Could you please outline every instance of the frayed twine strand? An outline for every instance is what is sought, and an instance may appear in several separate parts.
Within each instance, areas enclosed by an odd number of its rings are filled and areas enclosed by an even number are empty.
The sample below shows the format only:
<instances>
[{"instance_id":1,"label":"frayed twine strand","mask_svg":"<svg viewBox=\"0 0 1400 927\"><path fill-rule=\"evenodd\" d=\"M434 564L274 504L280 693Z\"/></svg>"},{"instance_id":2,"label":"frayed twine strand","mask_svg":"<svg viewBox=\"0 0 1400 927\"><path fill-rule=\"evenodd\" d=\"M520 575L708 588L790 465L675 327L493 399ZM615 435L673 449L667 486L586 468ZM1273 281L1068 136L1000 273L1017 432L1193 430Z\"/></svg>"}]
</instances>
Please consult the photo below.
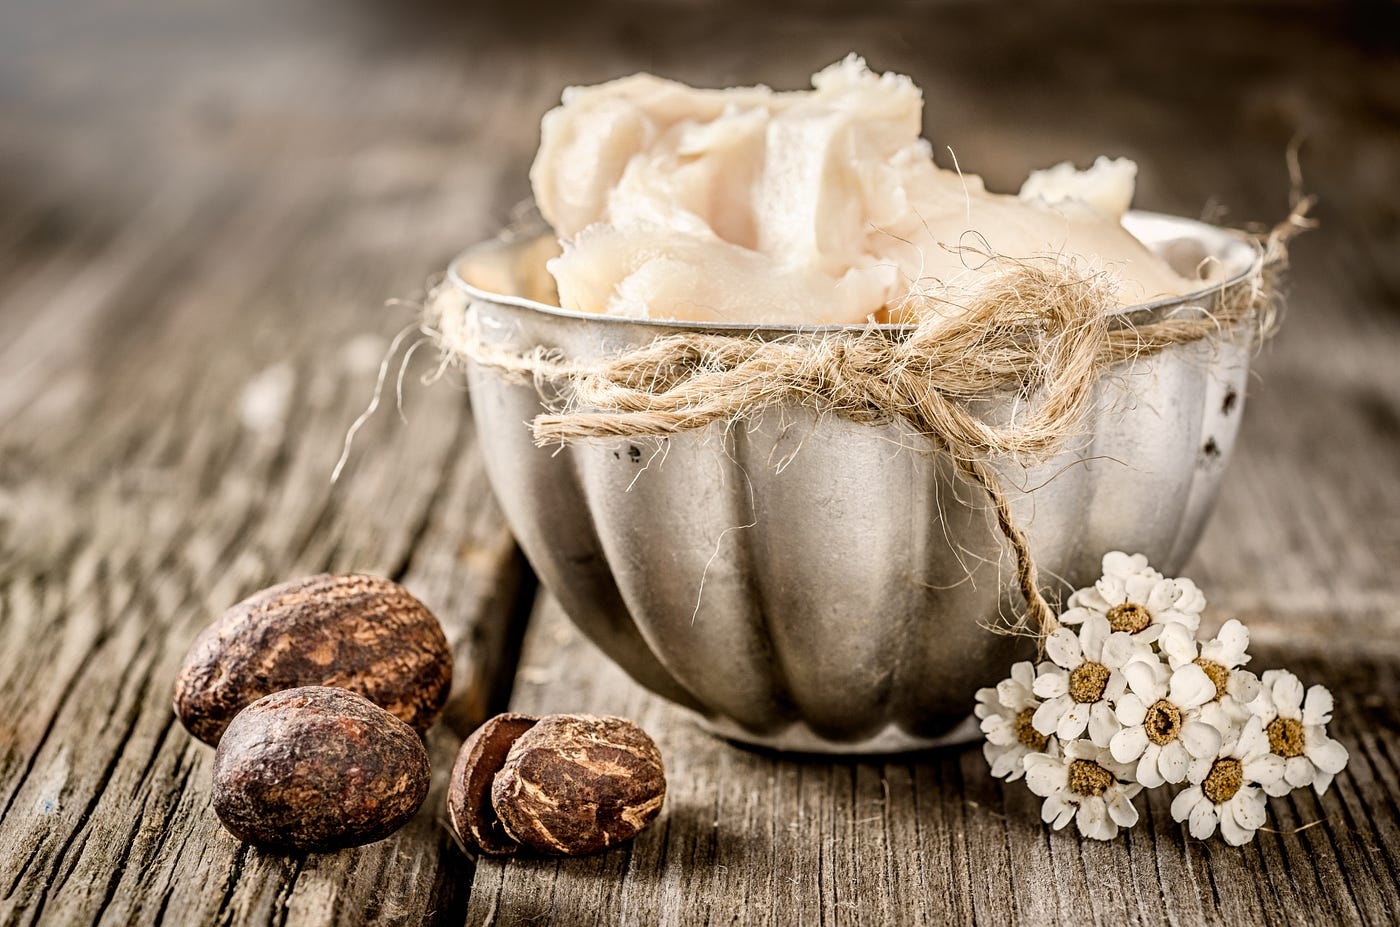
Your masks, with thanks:
<instances>
[{"instance_id":1,"label":"frayed twine strand","mask_svg":"<svg viewBox=\"0 0 1400 927\"><path fill-rule=\"evenodd\" d=\"M1043 637L1059 625L1040 589L1037 566L990 461L996 457L1025 463L1041 459L1074 434L1092 405L1097 378L1110 366L1240 328L1266 337L1275 327L1277 275L1287 266L1287 241L1308 227L1309 198L1296 197L1289 217L1257 241L1260 252L1249 274L1209 295L1210 304L1184 308L1140 324L1115 311L1119 305L1109 276L1079 273L1071 262L1050 258L1017 262L987 254L1005 267L953 313L940 312L938 300L927 298L912 328L892 331L869 327L766 338L759 334L687 333L667 336L599 362L581 362L541 347L522 353L486 340L464 294L445 283L430 293L423 322L452 361L468 360L535 383L549 409L530 422L537 446L604 438L662 437L748 417L775 405L793 403L868 424L901 418L955 461L961 472L988 495L1000 530L1015 553L1018 586L1027 604L1027 618ZM1008 391L1026 401L1025 413L1004 424L987 423L972 410L973 401Z\"/></svg>"}]
</instances>

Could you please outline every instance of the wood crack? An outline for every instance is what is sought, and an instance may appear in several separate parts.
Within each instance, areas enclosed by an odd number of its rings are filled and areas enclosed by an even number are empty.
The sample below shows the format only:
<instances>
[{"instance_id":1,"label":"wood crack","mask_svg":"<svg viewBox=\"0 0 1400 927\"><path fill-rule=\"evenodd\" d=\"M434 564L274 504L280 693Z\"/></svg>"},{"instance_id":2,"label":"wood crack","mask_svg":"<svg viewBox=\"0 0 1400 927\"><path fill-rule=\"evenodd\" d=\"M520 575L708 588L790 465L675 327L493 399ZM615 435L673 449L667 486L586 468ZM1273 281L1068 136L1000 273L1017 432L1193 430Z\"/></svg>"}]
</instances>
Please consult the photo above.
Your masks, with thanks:
<instances>
[{"instance_id":1,"label":"wood crack","mask_svg":"<svg viewBox=\"0 0 1400 927\"><path fill-rule=\"evenodd\" d=\"M78 853L70 858L69 851L79 837L83 836L104 793L100 790L94 792L88 799L78 819L77 826L62 843L55 854L53 873L43 882L43 888L32 907L33 921L39 920L52 892L60 890L77 864ZM105 767L100 781L107 781L122 758L125 747L134 732L140 716L139 703L128 714L125 728ZM69 862L66 872L62 872L65 861ZM149 683L149 668L144 682Z\"/></svg>"},{"instance_id":2,"label":"wood crack","mask_svg":"<svg viewBox=\"0 0 1400 927\"><path fill-rule=\"evenodd\" d=\"M240 879L249 853L254 852L248 844L240 844L230 864L222 898L216 909L216 922L222 925L230 925L234 923L231 907L236 888Z\"/></svg>"},{"instance_id":3,"label":"wood crack","mask_svg":"<svg viewBox=\"0 0 1400 927\"><path fill-rule=\"evenodd\" d=\"M470 415L463 413L455 417L453 438L437 470L431 491L408 532L408 539L401 558L389 571L387 575L396 582L402 582L412 568L415 556L435 519L440 513L440 502L444 497L451 482L454 468L460 456L468 452L471 421Z\"/></svg>"},{"instance_id":4,"label":"wood crack","mask_svg":"<svg viewBox=\"0 0 1400 927\"><path fill-rule=\"evenodd\" d=\"M97 652L106 643L106 634L100 634L92 643L75 670L61 689L57 703L38 741L31 751L21 772L0 811L0 820L6 819L14 803L33 769L36 762L56 730L58 721L73 694L84 678L86 672Z\"/></svg>"}]
</instances>

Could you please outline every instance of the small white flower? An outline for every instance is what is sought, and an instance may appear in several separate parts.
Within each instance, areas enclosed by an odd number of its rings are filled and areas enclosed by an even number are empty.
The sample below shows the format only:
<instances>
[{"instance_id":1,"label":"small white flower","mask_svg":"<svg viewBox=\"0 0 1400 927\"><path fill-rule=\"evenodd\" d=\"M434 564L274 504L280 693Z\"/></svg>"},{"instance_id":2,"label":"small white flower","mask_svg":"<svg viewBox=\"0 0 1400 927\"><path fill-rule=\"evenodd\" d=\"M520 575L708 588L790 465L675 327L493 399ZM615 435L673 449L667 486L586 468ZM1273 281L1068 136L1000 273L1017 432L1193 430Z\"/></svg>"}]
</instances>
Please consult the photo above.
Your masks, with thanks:
<instances>
[{"instance_id":1,"label":"small white flower","mask_svg":"<svg viewBox=\"0 0 1400 927\"><path fill-rule=\"evenodd\" d=\"M1268 738L1258 718L1251 718L1243 728L1232 728L1218 754L1193 761L1188 772L1190 787L1179 793L1172 802L1171 812L1176 822L1189 822L1189 832L1195 838L1203 840L1214 834L1217 824L1227 844L1238 846L1250 842L1265 819L1265 797L1260 787L1278 781L1282 775L1282 762L1269 752Z\"/></svg>"},{"instance_id":2,"label":"small white flower","mask_svg":"<svg viewBox=\"0 0 1400 927\"><path fill-rule=\"evenodd\" d=\"M1114 761L1108 751L1081 740L1066 744L1062 758L1033 753L1025 758L1027 784L1033 793L1045 799L1042 809L1042 819L1058 831L1073 818L1082 834L1092 839L1107 840L1115 837L1120 827L1130 827L1137 823L1139 816L1132 800L1143 787L1131 781L1128 769Z\"/></svg>"},{"instance_id":3,"label":"small white flower","mask_svg":"<svg viewBox=\"0 0 1400 927\"><path fill-rule=\"evenodd\" d=\"M1180 623L1193 634L1199 626L1201 612L1206 604L1204 596L1190 579L1167 579L1149 566L1145 557L1140 554L1129 556L1120 552L1111 552L1103 558L1103 574L1093 587L1079 590L1072 594L1068 603L1070 607L1060 619L1064 625L1080 624L1095 614L1109 620L1111 631L1132 633L1137 640L1145 643L1155 641L1167 626Z\"/></svg>"},{"instance_id":4,"label":"small white flower","mask_svg":"<svg viewBox=\"0 0 1400 927\"><path fill-rule=\"evenodd\" d=\"M1145 576L1154 579L1162 579L1162 574L1150 566L1147 557L1141 553L1130 555L1120 551L1109 551L1102 559L1101 564L1102 572L1105 577L1116 577L1126 580L1133 576Z\"/></svg>"},{"instance_id":5,"label":"small white flower","mask_svg":"<svg viewBox=\"0 0 1400 927\"><path fill-rule=\"evenodd\" d=\"M1207 718L1223 728L1225 724L1243 723L1249 716L1248 705L1257 697L1260 687L1257 676L1241 668L1252 659L1247 652L1249 641L1249 630L1236 619L1229 619L1220 629L1215 638L1199 644L1185 625L1173 624L1163 630L1157 642L1158 649L1166 655L1173 670L1192 662L1204 671L1217 689L1213 701L1224 714L1223 720L1214 711L1206 710Z\"/></svg>"},{"instance_id":6,"label":"small white flower","mask_svg":"<svg viewBox=\"0 0 1400 927\"><path fill-rule=\"evenodd\" d=\"M1044 735L1055 734L1064 743L1089 732L1090 741L1104 748L1121 727L1111 705L1125 692L1127 683L1122 671L1124 665L1135 657L1150 653L1127 634L1110 632L1108 619L1094 614L1084 621L1078 634L1069 628L1059 627L1046 638L1045 649L1052 662L1041 663L1033 689L1034 695L1047 700L1037 708L1032 718L1034 729Z\"/></svg>"},{"instance_id":7,"label":"small white flower","mask_svg":"<svg viewBox=\"0 0 1400 927\"><path fill-rule=\"evenodd\" d=\"M1059 831L1072 819L1085 837L1107 841L1139 819L1132 800L1144 788L1186 782L1171 804L1172 815L1200 840L1219 832L1227 843L1237 846L1251 842L1266 818L1265 798L1310 785L1322 794L1349 760L1346 748L1326 735L1334 705L1330 691L1319 685L1306 690L1292 673L1272 670L1260 678L1248 671L1250 634L1241 621L1229 619L1209 641L1197 639L1205 597L1191 580L1164 578L1143 556L1112 552L1103 557L1103 574L1093 587L1074 592L1059 627L1044 639L1044 663L1019 662L997 687L978 690L976 712L986 739L983 750L995 777L1013 780L1024 776L1030 791L1043 798L1042 819Z\"/></svg>"},{"instance_id":8,"label":"small white flower","mask_svg":"<svg viewBox=\"0 0 1400 927\"><path fill-rule=\"evenodd\" d=\"M1110 748L1114 759L1121 763L1137 762L1136 778L1144 787L1153 788L1166 782L1179 783L1186 779L1189 765L1192 760L1216 755L1222 745L1222 730L1203 719L1201 708L1215 698L1216 688L1201 666L1189 662L1172 671L1155 661L1132 661L1122 669L1130 690L1117 701L1117 717L1124 727L1111 739Z\"/></svg>"},{"instance_id":9,"label":"small white flower","mask_svg":"<svg viewBox=\"0 0 1400 927\"><path fill-rule=\"evenodd\" d=\"M1010 678L1003 680L994 688L983 688L978 691L975 711L986 739L983 749L993 776L1013 781L1024 775L1023 759L1030 753L1047 753L1058 756L1059 748L1057 739L1039 733L1032 725L1033 712L1042 703L1033 693L1035 667L1028 661L1014 664Z\"/></svg>"},{"instance_id":10,"label":"small white flower","mask_svg":"<svg viewBox=\"0 0 1400 927\"><path fill-rule=\"evenodd\" d=\"M1276 796L1285 794L1292 789L1312 785L1319 795L1323 794L1348 761L1349 756L1345 746L1327 736L1325 726L1331 719L1333 700L1330 690L1315 684L1304 693L1303 685L1294 674L1284 670L1271 670L1262 674L1260 694L1248 707L1261 723L1271 752L1282 759L1284 770L1282 779L1266 787L1268 794Z\"/></svg>"}]
</instances>

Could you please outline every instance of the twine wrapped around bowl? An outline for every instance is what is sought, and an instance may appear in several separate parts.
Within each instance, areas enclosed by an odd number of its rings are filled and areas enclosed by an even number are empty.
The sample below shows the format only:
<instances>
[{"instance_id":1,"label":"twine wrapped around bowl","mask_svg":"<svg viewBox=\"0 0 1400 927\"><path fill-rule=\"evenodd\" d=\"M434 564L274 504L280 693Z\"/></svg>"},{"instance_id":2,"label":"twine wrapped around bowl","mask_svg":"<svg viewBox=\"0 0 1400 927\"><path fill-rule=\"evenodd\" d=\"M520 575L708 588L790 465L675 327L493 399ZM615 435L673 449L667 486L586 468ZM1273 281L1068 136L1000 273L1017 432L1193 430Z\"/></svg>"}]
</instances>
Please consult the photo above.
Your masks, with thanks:
<instances>
[{"instance_id":1,"label":"twine wrapped around bowl","mask_svg":"<svg viewBox=\"0 0 1400 927\"><path fill-rule=\"evenodd\" d=\"M964 736L973 694L1034 648L1034 634L995 633L1054 625L1044 593L1091 582L1106 549L1130 549L1173 571L1189 556L1212 506L1238 425L1251 347L1272 321L1274 271L1284 264L1284 241L1303 222L1301 209L1263 243L1191 220L1131 212L1124 224L1184 274L1211 258L1224 269L1224 282L1189 296L1118 310L1102 279L1080 277L1056 262L1017 262L953 323L806 328L634 320L570 312L529 299L539 246L528 238L492 242L463 254L430 300L426 324L448 355L464 363L487 472L516 537L542 580L580 629L644 686L698 712L715 732L750 744L817 752L883 752L935 745Z\"/></svg>"}]
</instances>

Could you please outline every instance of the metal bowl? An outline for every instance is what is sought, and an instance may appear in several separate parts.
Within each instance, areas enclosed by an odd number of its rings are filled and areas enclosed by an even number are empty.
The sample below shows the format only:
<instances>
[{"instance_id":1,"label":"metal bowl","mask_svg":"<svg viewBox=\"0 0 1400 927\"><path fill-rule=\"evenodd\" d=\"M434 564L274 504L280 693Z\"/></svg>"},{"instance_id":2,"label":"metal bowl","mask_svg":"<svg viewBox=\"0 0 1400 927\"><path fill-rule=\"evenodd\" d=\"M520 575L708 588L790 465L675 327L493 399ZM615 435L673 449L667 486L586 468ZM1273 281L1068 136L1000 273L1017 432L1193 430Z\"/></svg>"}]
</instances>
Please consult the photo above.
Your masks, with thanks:
<instances>
[{"instance_id":1,"label":"metal bowl","mask_svg":"<svg viewBox=\"0 0 1400 927\"><path fill-rule=\"evenodd\" d=\"M468 363L470 396L487 473L517 539L546 587L585 634L642 685L698 713L711 730L734 740L775 749L830 753L893 752L965 739L975 690L1005 676L1011 663L1034 650L1028 638L993 633L1021 608L1012 560L983 495L926 441L896 424L862 425L797 407L779 408L733 427L718 426L656 442L616 440L540 449L526 424L542 409L539 393L491 368ZM1236 331L1119 365L1102 377L1086 429L1052 458L1030 468L1003 466L999 471L1044 577L1064 589L1091 584L1108 549L1143 553L1170 575L1189 557L1214 503L1241 414L1250 349L1249 333ZM482 338L520 352L542 344L580 360L599 358L679 330L743 329L767 336L791 334L793 327L641 321L571 312L526 298L541 281L540 243L528 240L490 242L460 256L449 274L479 315ZM1257 250L1239 236L1198 222L1148 213L1130 213L1124 225L1184 273L1194 275L1202 258L1216 258L1230 281L1250 272ZM1139 319L1199 310L1205 292L1124 310ZM989 395L985 415L1010 415L1008 400Z\"/></svg>"}]
</instances>

